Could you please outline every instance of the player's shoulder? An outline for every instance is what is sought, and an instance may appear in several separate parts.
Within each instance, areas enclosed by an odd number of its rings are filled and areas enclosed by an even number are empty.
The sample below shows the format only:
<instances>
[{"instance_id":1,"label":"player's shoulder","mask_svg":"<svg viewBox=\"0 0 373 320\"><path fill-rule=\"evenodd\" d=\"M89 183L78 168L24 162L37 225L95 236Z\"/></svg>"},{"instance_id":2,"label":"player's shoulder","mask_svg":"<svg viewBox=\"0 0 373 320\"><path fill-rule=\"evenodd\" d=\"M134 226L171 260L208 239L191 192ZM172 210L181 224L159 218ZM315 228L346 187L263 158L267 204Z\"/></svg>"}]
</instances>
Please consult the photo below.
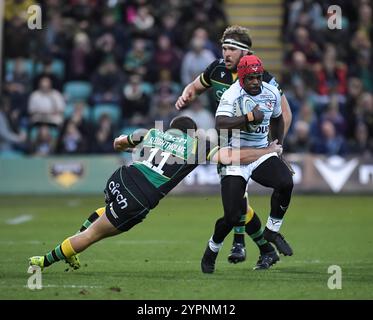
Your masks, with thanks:
<instances>
[{"instance_id":1,"label":"player's shoulder","mask_svg":"<svg viewBox=\"0 0 373 320\"><path fill-rule=\"evenodd\" d=\"M272 94L276 96L279 96L280 94L280 92L276 86L267 82L264 81L262 82L263 90L266 94Z\"/></svg>"},{"instance_id":2,"label":"player's shoulder","mask_svg":"<svg viewBox=\"0 0 373 320\"><path fill-rule=\"evenodd\" d=\"M208 65L208 67L206 68L213 69L217 67L221 67L225 68L225 64L224 59L217 59L213 61Z\"/></svg>"},{"instance_id":3,"label":"player's shoulder","mask_svg":"<svg viewBox=\"0 0 373 320\"><path fill-rule=\"evenodd\" d=\"M240 85L238 80L237 80L223 93L222 97L231 99L229 100L237 98L241 95L244 94L244 91Z\"/></svg>"}]
</instances>

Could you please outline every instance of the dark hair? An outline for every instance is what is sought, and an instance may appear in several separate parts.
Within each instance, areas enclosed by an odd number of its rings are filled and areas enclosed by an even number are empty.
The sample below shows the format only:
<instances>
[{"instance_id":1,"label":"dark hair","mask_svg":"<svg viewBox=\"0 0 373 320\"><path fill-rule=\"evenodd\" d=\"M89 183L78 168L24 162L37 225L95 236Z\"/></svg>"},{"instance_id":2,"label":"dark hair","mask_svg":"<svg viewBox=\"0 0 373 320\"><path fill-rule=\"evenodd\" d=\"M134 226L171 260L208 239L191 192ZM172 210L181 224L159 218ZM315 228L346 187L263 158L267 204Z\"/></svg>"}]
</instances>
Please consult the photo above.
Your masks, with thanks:
<instances>
[{"instance_id":1,"label":"dark hair","mask_svg":"<svg viewBox=\"0 0 373 320\"><path fill-rule=\"evenodd\" d=\"M190 118L185 116L180 116L172 119L170 124L170 128L177 129L181 130L182 132L187 133L187 131L188 129L197 130L197 126L195 122Z\"/></svg>"},{"instance_id":2,"label":"dark hair","mask_svg":"<svg viewBox=\"0 0 373 320\"><path fill-rule=\"evenodd\" d=\"M252 41L249 34L249 30L246 28L238 25L234 25L226 28L223 34L221 39L221 43L225 42L223 41L230 38L243 43L247 45L248 45L250 49L252 45Z\"/></svg>"}]
</instances>

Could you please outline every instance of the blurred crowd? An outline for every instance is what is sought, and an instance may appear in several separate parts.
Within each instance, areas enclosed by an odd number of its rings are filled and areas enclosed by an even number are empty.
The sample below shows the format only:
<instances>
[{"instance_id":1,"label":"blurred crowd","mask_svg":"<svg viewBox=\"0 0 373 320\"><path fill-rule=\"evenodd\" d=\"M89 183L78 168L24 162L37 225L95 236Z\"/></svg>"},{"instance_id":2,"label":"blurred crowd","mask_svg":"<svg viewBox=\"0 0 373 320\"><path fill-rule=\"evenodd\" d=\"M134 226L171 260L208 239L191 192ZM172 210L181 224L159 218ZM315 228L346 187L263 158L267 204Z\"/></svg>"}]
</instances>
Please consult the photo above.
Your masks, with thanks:
<instances>
[{"instance_id":1,"label":"blurred crowd","mask_svg":"<svg viewBox=\"0 0 373 320\"><path fill-rule=\"evenodd\" d=\"M372 14L373 2L368 0L349 1L341 0L324 1L295 0L286 1L283 30L283 40L285 45L284 64L284 70L281 84L290 104L293 114L293 122L285 146L286 152L309 152L328 155L335 155L358 154L369 157L373 155L373 58L372 54L373 34L373 19ZM341 21L336 21L335 11L327 12L330 5L338 5L341 9ZM333 29L333 21L336 28L340 22L341 29Z\"/></svg>"},{"instance_id":2,"label":"blurred crowd","mask_svg":"<svg viewBox=\"0 0 373 320\"><path fill-rule=\"evenodd\" d=\"M5 10L3 76L3 90L0 113L0 151L3 155L14 154L48 155L52 154L113 153L112 142L116 135L129 132L138 127L152 127L155 120L164 121L165 128L177 113L174 104L184 86L204 70L207 65L221 55L219 39L228 23L220 0L194 0L190 1L172 0L65 0L6 0ZM27 9L34 4L40 5L42 13L42 29L29 30ZM198 99L188 110L196 116L207 113L210 122L201 124L213 126L214 115L209 109L209 100Z\"/></svg>"},{"instance_id":3,"label":"blurred crowd","mask_svg":"<svg viewBox=\"0 0 373 320\"><path fill-rule=\"evenodd\" d=\"M118 134L131 132L134 128L154 126L154 121L164 121L165 127L176 114L174 104L183 87L201 73L210 62L221 57L219 40L228 23L222 0L67 0L5 0L3 42L3 71L2 98L0 104L0 155L96 154L113 153L112 140ZM353 1L318 1L296 0L285 2L283 37L285 48L283 74L279 81L289 101L293 114L293 122L285 145L287 152L311 152L329 155L356 153L370 156L373 152L372 2L367 0ZM208 129L214 126L214 99L206 95L200 97L184 112L197 120L200 127ZM342 7L342 29L329 30L327 9L331 2ZM34 4L41 5L42 29L29 29L27 8Z\"/></svg>"}]
</instances>

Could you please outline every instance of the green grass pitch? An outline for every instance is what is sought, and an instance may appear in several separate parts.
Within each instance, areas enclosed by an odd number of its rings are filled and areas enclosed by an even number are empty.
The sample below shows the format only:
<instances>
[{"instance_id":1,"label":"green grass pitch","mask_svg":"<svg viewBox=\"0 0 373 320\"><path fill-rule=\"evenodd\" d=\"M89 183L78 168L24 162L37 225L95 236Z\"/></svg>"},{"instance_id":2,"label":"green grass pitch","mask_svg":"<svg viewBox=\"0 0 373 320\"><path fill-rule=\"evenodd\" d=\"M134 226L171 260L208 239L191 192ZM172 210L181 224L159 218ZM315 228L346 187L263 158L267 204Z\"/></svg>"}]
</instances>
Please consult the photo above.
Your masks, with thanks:
<instances>
[{"instance_id":1,"label":"green grass pitch","mask_svg":"<svg viewBox=\"0 0 373 320\"><path fill-rule=\"evenodd\" d=\"M296 253L291 257L281 257L281 261L268 271L252 271L258 256L258 251L249 238L246 238L248 257L244 263L232 265L226 261L231 246L232 234L227 238L218 257L216 272L210 276L200 272L200 260L207 241L211 235L215 221L222 213L221 201L218 196L190 197L171 196L163 200L159 206L149 214L145 221L128 232L95 244L80 256L83 267L78 271L64 272L65 263L58 263L45 270L42 279L43 289L31 291L27 286L27 260L29 256L43 254L77 231L84 220L95 209L103 205L103 197L72 196L68 197L38 197L32 196L0 197L0 299L212 299L373 299L373 197L345 196L329 197L295 195L281 229ZM342 289L330 290L327 285L330 275L327 268L332 265L339 265L342 271ZM265 224L269 208L269 196L255 196L251 202Z\"/></svg>"}]
</instances>

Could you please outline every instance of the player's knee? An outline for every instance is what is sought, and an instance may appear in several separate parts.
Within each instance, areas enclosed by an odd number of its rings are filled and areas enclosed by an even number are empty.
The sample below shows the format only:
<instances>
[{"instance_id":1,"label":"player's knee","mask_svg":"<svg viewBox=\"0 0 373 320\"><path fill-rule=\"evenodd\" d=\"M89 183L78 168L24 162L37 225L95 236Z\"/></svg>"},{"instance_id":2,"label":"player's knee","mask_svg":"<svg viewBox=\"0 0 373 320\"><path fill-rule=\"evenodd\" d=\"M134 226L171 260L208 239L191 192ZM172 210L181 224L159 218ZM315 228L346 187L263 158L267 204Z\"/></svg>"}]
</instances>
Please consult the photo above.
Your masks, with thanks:
<instances>
[{"instance_id":1,"label":"player's knee","mask_svg":"<svg viewBox=\"0 0 373 320\"><path fill-rule=\"evenodd\" d=\"M84 239L87 244L91 244L100 240L100 237L98 233L96 232L94 232L93 228L88 228L88 229L81 233L81 235Z\"/></svg>"},{"instance_id":2,"label":"player's knee","mask_svg":"<svg viewBox=\"0 0 373 320\"><path fill-rule=\"evenodd\" d=\"M239 211L237 214L226 215L224 218L225 222L229 225L233 227L234 226L239 225L241 217L241 215Z\"/></svg>"},{"instance_id":3,"label":"player's knee","mask_svg":"<svg viewBox=\"0 0 373 320\"><path fill-rule=\"evenodd\" d=\"M293 185L293 180L291 174L287 174L282 176L279 182L279 186L278 189L283 191L292 192L294 184Z\"/></svg>"}]
</instances>

